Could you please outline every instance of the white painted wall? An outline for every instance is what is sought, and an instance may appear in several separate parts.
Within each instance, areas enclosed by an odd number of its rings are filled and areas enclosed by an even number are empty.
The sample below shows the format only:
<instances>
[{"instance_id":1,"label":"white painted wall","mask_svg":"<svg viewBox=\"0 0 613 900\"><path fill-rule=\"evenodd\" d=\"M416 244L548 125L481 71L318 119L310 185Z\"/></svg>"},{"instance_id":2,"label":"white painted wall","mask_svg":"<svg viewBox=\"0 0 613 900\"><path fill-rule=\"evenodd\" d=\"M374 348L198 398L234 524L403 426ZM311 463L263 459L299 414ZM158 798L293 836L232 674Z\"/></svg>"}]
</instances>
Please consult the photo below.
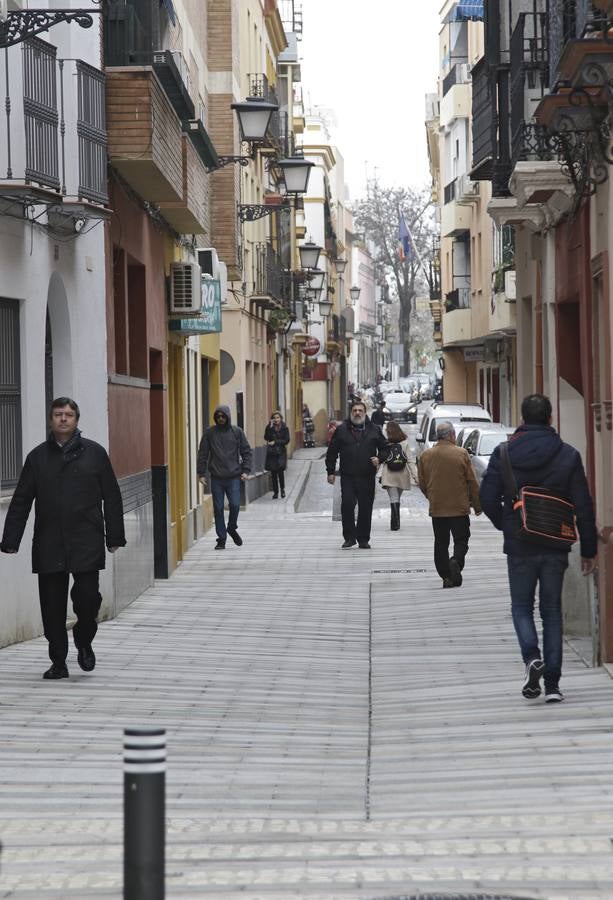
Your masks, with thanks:
<instances>
[{"instance_id":1,"label":"white painted wall","mask_svg":"<svg viewBox=\"0 0 613 900\"><path fill-rule=\"evenodd\" d=\"M54 394L73 396L81 408L80 428L86 436L108 447L106 328L104 249L104 225L88 222L81 233L70 239L56 237L25 221L0 214L0 296L20 300L20 340L22 395L22 455L47 438L47 412L45 405L45 325L48 300L52 322ZM33 519L32 514L18 555L0 555L0 582L9 588L3 591L0 607L0 646L42 633L36 579L31 573L30 549ZM99 66L100 35L98 23L88 30L64 24L52 28L44 38L58 45L58 57L83 59ZM103 604L102 617L113 613L113 560L109 557L102 581ZM67 184L76 181L78 160L76 142L67 139ZM0 498L0 525L2 529L10 497ZM48 3L30 3L31 8L44 8ZM78 7L73 1L64 7ZM34 215L44 212L39 206Z\"/></svg>"}]
</instances>

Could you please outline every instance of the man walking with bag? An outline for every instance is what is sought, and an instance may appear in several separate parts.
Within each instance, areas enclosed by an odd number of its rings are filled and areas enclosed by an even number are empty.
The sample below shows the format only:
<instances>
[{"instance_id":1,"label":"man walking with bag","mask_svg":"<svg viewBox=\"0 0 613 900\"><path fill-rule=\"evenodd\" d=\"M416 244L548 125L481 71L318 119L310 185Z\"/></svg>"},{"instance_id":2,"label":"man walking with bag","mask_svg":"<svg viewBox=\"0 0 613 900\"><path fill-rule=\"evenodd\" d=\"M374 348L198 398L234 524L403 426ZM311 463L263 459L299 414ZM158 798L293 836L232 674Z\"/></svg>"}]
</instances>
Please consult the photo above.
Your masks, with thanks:
<instances>
[{"instance_id":1,"label":"man walking with bag","mask_svg":"<svg viewBox=\"0 0 613 900\"><path fill-rule=\"evenodd\" d=\"M597 534L592 499L579 452L561 439L552 426L552 408L548 397L534 393L522 400L522 424L511 437L507 445L500 445L493 453L481 486L481 502L485 513L497 529L503 531L511 598L512 617L526 670L521 694L528 699L541 695L540 679L544 676L545 702L559 702L564 699L559 687L562 665L562 587L572 540L554 547L551 539L545 540L545 526L541 537L524 533L518 528L513 494L520 494L523 487L530 486L554 498L565 498L573 504L581 544L582 572L587 576L595 570L597 550ZM543 659L534 620L534 608L537 583L539 587L539 608L543 629ZM505 454L512 470L505 476ZM507 486L510 476L515 480L512 487Z\"/></svg>"},{"instance_id":2,"label":"man walking with bag","mask_svg":"<svg viewBox=\"0 0 613 900\"><path fill-rule=\"evenodd\" d=\"M361 401L353 401L349 418L337 427L330 441L325 461L329 484L334 485L336 462L340 455L341 497L341 511L344 542L341 549L349 549L357 543L360 549L370 549L370 532L375 489L375 478L379 463L388 456L388 443L380 427L372 424L366 413L365 404ZM358 507L357 525L355 518L356 503Z\"/></svg>"},{"instance_id":3,"label":"man walking with bag","mask_svg":"<svg viewBox=\"0 0 613 900\"><path fill-rule=\"evenodd\" d=\"M436 426L437 442L435 446L423 452L419 460L418 477L420 488L429 501L429 508L434 534L434 560L437 571L443 581L443 588L461 587L463 570L470 537L470 508L472 507L477 515L481 514L478 484L467 451L455 444L456 437L453 425L449 422L441 422ZM449 559L449 545L451 535L454 541L453 556Z\"/></svg>"}]
</instances>

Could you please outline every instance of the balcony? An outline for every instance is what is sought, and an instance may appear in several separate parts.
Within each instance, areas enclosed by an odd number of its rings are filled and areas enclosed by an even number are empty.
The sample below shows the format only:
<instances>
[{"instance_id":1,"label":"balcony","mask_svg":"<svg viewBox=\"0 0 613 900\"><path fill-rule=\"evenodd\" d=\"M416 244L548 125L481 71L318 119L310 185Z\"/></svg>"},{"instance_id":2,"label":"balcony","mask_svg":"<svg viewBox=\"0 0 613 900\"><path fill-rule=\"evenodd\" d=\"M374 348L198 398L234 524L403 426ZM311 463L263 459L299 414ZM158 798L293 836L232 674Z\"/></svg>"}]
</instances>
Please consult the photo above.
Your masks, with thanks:
<instances>
[{"instance_id":1,"label":"balcony","mask_svg":"<svg viewBox=\"0 0 613 900\"><path fill-rule=\"evenodd\" d=\"M468 65L466 61L453 66L448 74L444 77L442 85L442 97L444 98L454 86L468 84L469 80Z\"/></svg>"},{"instance_id":2,"label":"balcony","mask_svg":"<svg viewBox=\"0 0 613 900\"><path fill-rule=\"evenodd\" d=\"M270 243L261 243L254 246L254 277L253 292L250 298L254 303L264 309L275 309L281 307L285 292L286 283L284 277L284 271L278 255Z\"/></svg>"},{"instance_id":3,"label":"balcony","mask_svg":"<svg viewBox=\"0 0 613 900\"><path fill-rule=\"evenodd\" d=\"M280 109L272 113L268 133L270 152L275 151L283 155L290 155L289 150L288 137L291 131L288 121L288 114ZM279 105L279 101L276 93L265 74L250 74L249 79L249 96L260 98L268 102ZM263 153L267 153L267 146L261 148Z\"/></svg>"},{"instance_id":4,"label":"balcony","mask_svg":"<svg viewBox=\"0 0 613 900\"><path fill-rule=\"evenodd\" d=\"M0 70L0 90L6 101L6 127L0 130L0 193L22 202L62 204L76 214L87 215L88 210L95 212L94 206L108 203L106 162L107 142L104 102L105 79L102 72L82 61L57 59L55 46L36 38L19 45L5 49L7 65Z\"/></svg>"},{"instance_id":5,"label":"balcony","mask_svg":"<svg viewBox=\"0 0 613 900\"><path fill-rule=\"evenodd\" d=\"M471 177L476 180L491 180L493 169L493 163L496 153L496 100L493 79L484 56L472 69L472 127L473 153Z\"/></svg>"},{"instance_id":6,"label":"balcony","mask_svg":"<svg viewBox=\"0 0 613 900\"><path fill-rule=\"evenodd\" d=\"M204 165L191 141L184 135L182 139L182 200L173 202L159 203L160 210L164 218L175 231L181 234L201 234L209 231L210 225L209 220L208 187L207 173Z\"/></svg>"},{"instance_id":7,"label":"balcony","mask_svg":"<svg viewBox=\"0 0 613 900\"><path fill-rule=\"evenodd\" d=\"M552 86L556 84L560 77L559 66L563 53L570 40L583 37L587 26L593 23L593 13L591 0L549 0L549 10L548 15L549 25L548 34L549 56L549 82Z\"/></svg>"},{"instance_id":8,"label":"balcony","mask_svg":"<svg viewBox=\"0 0 613 900\"><path fill-rule=\"evenodd\" d=\"M441 237L450 237L455 236L470 229L472 214L470 206L455 199L456 186L455 181L445 187L445 197L446 201L441 210ZM449 195L450 199L446 200Z\"/></svg>"},{"instance_id":9,"label":"balcony","mask_svg":"<svg viewBox=\"0 0 613 900\"><path fill-rule=\"evenodd\" d=\"M183 201L183 144L181 123L159 81L151 68L127 68L110 69L107 73L107 102L108 148L110 163L145 201L157 203Z\"/></svg>"},{"instance_id":10,"label":"balcony","mask_svg":"<svg viewBox=\"0 0 613 900\"><path fill-rule=\"evenodd\" d=\"M462 344L471 340L472 336L472 310L464 308L444 313L442 319L442 331L443 343L445 347L456 344Z\"/></svg>"},{"instance_id":11,"label":"balcony","mask_svg":"<svg viewBox=\"0 0 613 900\"><path fill-rule=\"evenodd\" d=\"M532 160L551 160L555 158L548 135L543 127L537 124L534 117L536 108L548 90L549 62L547 40L547 19L545 13L521 13L511 36L510 54L511 64L511 88L510 111L511 133L511 162L514 167L519 161Z\"/></svg>"},{"instance_id":12,"label":"balcony","mask_svg":"<svg viewBox=\"0 0 613 900\"><path fill-rule=\"evenodd\" d=\"M516 306L516 273L514 269L508 269L501 273L501 279L494 286L489 313L488 328L489 333L515 334L517 329ZM497 290L494 288L502 288Z\"/></svg>"}]
</instances>

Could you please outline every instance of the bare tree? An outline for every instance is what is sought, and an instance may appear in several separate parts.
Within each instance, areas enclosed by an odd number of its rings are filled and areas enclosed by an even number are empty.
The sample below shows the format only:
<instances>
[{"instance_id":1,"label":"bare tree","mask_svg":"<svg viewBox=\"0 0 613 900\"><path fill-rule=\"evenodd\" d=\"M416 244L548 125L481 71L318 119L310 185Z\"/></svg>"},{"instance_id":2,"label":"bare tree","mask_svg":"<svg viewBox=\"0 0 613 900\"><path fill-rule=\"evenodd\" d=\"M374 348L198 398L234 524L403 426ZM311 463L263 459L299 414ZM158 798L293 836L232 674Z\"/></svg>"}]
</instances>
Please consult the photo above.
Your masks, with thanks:
<instances>
[{"instance_id":1,"label":"bare tree","mask_svg":"<svg viewBox=\"0 0 613 900\"><path fill-rule=\"evenodd\" d=\"M405 374L410 371L413 346L412 326L416 320L415 299L418 292L429 293L436 288L437 273L434 266L437 238L437 232L432 201L428 189L417 190L410 188L389 188L381 186L377 181L369 181L366 198L357 201L354 205L354 219L359 229L364 231L375 247L375 259L379 271L383 273L390 285L392 297L397 297L400 305L399 324L400 338L404 348L404 362ZM413 246L403 260L399 253L399 221L402 212L411 233ZM423 333L418 337L418 342L423 349Z\"/></svg>"}]
</instances>

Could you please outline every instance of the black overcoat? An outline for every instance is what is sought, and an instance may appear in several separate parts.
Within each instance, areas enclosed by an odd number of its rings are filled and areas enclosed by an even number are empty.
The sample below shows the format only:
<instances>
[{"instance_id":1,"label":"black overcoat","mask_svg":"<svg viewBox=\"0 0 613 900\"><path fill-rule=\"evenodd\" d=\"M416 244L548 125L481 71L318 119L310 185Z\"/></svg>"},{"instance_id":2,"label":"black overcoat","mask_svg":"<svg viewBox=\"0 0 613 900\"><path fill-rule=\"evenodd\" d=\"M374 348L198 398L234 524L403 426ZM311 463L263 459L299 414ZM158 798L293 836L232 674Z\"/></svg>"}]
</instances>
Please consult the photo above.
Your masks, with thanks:
<instances>
[{"instance_id":1,"label":"black overcoat","mask_svg":"<svg viewBox=\"0 0 613 900\"><path fill-rule=\"evenodd\" d=\"M27 456L7 513L2 540L2 550L18 550L32 504L36 503L32 552L32 570L36 573L71 572L88 572L103 569L105 565L105 537L107 547L118 547L126 544L121 493L107 453L102 446L93 441L78 437L65 453L51 436L48 441L35 447Z\"/></svg>"},{"instance_id":2,"label":"black overcoat","mask_svg":"<svg viewBox=\"0 0 613 900\"><path fill-rule=\"evenodd\" d=\"M286 447L290 440L289 430L286 424L283 422L277 431L270 423L265 430L264 439L267 443L272 441L276 442L274 446L267 446L265 462L265 469L272 472L285 470L287 463L287 454Z\"/></svg>"}]
</instances>

